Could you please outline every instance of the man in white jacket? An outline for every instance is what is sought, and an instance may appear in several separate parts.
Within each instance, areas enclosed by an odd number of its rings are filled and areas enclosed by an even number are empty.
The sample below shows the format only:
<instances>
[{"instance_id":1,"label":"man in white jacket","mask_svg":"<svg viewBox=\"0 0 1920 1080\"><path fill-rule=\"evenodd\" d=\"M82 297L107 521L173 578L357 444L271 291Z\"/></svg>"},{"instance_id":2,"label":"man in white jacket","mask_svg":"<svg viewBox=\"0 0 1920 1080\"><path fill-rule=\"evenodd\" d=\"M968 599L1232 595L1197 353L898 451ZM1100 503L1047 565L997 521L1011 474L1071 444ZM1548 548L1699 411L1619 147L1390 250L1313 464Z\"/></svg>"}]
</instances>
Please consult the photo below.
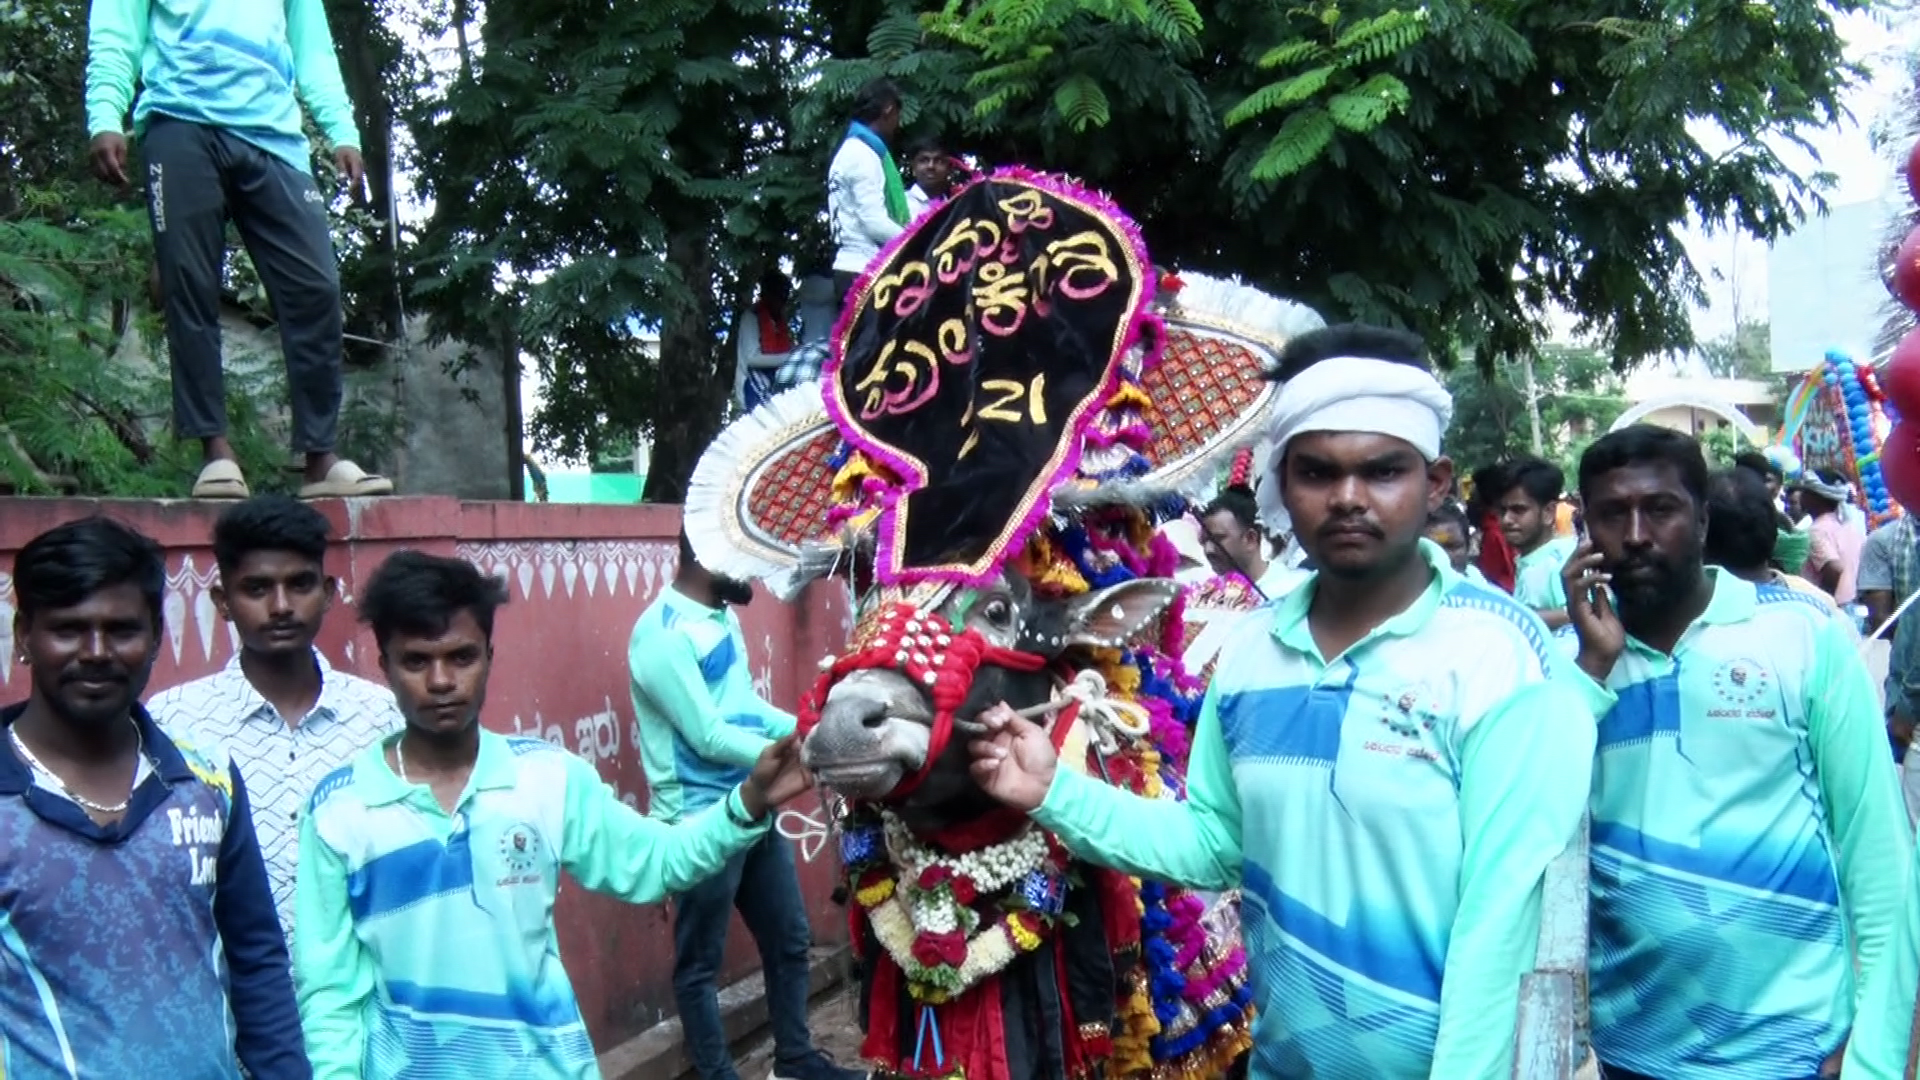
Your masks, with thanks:
<instances>
[{"instance_id":1,"label":"man in white jacket","mask_svg":"<svg viewBox=\"0 0 1920 1080\"><path fill-rule=\"evenodd\" d=\"M862 88L853 101L853 122L831 162L828 175L828 214L836 249L833 267L836 293L843 301L854 282L885 244L904 230L909 212L902 175L889 147L899 130L902 99L896 86L888 79L876 79Z\"/></svg>"}]
</instances>

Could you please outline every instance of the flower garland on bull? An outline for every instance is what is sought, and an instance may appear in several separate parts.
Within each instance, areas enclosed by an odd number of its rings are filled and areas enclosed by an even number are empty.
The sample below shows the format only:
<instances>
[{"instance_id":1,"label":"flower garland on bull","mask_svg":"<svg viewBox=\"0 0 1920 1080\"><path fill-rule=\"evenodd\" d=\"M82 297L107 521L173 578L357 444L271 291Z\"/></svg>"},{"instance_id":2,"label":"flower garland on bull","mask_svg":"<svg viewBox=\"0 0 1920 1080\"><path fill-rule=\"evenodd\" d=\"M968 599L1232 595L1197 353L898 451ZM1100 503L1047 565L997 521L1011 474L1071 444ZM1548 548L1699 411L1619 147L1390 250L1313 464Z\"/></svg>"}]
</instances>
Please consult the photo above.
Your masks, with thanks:
<instances>
[{"instance_id":1,"label":"flower garland on bull","mask_svg":"<svg viewBox=\"0 0 1920 1080\"><path fill-rule=\"evenodd\" d=\"M1021 956L1055 945L1062 1015L1074 1006L1066 943L1080 923L1072 901L1096 897L1105 939L1091 943L1115 961L1119 978L1114 1029L1098 1021L1064 1025L1062 1052L1070 1075L1087 1074L1103 1062L1119 1075L1216 1076L1251 1043L1244 951L1212 940L1202 922L1207 906L1192 893L1074 864L1056 840L1021 820L1010 836L970 834L965 842L916 836L881 805L856 806L841 828L855 939L880 946L864 1051L889 1071L921 1075L966 1074L968 1063L1003 1072L1005 1052L950 1044L998 1034L979 1022L981 997L994 1002L998 977ZM1064 451L1040 469L1016 472L1011 490L1028 495L972 561L935 556L912 566L911 500L937 470L860 422L888 416L891 407L936 397L940 367L886 367L892 344L866 343L879 358L864 377L846 373L873 312L935 306L930 279L944 273L897 257L911 238L882 255L878 269L859 285L836 337L836 355L848 361L827 378L828 406L848 440L836 458L834 527L879 533L875 572L880 581L938 580L976 586L1010 562L1041 598L1057 600L1140 579L1170 576L1176 560L1145 507L1112 506L1072 515L1048 515L1055 488L1121 482L1149 469L1141 452L1151 435L1141 377L1155 356L1157 325L1137 300L1130 304L1106 377L1084 381L1085 422L1056 435ZM1068 761L1080 754L1109 780L1149 797L1177 797L1200 686L1179 668L1180 617L1176 606L1152 646L1110 641L1064 661L1054 731ZM970 642L960 628L912 604L868 606L848 656L827 658L819 685L801 710L804 728L838 677L877 666L899 668L930 686L936 706L951 711L979 661L1016 662ZM1045 179L1019 174L1027 190L997 200L1010 236L1053 212L1034 191L1119 224L1120 244L1139 244L1130 224L1108 204ZM1020 371L1027 379L981 379L977 386L1005 396L978 411L979 418L1003 419L1024 388L1028 419L1037 422L1051 403L1040 401L1049 371ZM980 251L978 222L949 207L948 231L932 226L934 252ZM912 1053L906 1056L885 999L898 981L916 1007ZM1068 272L1054 296L1035 295L1033 306L1098 295L1083 272L1076 297ZM1104 261L1114 280L1132 272L1136 296L1144 258ZM941 321L942 350L970 343ZM978 429L959 448L948 468L978 446ZM1071 241L1083 260L1091 230ZM993 285L1006 275L993 273L993 258L981 274ZM963 429L976 413L971 399L959 418Z\"/></svg>"}]
</instances>

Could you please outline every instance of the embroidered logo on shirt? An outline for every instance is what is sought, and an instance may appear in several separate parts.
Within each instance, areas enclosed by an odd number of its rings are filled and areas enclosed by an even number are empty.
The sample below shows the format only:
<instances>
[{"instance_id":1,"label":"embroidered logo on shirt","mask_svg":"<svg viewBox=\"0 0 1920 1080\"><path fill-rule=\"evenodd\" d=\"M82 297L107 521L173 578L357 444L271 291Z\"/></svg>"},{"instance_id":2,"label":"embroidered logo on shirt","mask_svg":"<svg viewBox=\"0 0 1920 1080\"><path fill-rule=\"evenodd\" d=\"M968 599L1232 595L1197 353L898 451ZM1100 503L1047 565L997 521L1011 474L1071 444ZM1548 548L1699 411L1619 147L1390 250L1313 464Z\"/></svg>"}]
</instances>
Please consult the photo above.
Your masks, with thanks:
<instances>
[{"instance_id":1,"label":"embroidered logo on shirt","mask_svg":"<svg viewBox=\"0 0 1920 1080\"><path fill-rule=\"evenodd\" d=\"M543 877L537 872L541 853L541 835L528 824L519 823L510 827L502 834L498 847L506 873L496 884L501 887L538 883Z\"/></svg>"},{"instance_id":2,"label":"embroidered logo on shirt","mask_svg":"<svg viewBox=\"0 0 1920 1080\"><path fill-rule=\"evenodd\" d=\"M1418 740L1424 734L1433 731L1435 721L1431 706L1433 694L1424 684L1405 689L1395 698L1388 699L1383 705L1379 719L1394 734L1404 739ZM1430 761L1437 760L1437 755L1430 749L1422 745L1398 745L1369 741L1364 746L1369 751Z\"/></svg>"},{"instance_id":3,"label":"embroidered logo on shirt","mask_svg":"<svg viewBox=\"0 0 1920 1080\"><path fill-rule=\"evenodd\" d=\"M1756 661L1742 658L1725 662L1713 673L1712 684L1715 695L1724 707L1708 710L1707 717L1714 719L1770 719L1776 715L1777 709L1756 707L1769 697L1773 689L1773 679L1768 670Z\"/></svg>"}]
</instances>

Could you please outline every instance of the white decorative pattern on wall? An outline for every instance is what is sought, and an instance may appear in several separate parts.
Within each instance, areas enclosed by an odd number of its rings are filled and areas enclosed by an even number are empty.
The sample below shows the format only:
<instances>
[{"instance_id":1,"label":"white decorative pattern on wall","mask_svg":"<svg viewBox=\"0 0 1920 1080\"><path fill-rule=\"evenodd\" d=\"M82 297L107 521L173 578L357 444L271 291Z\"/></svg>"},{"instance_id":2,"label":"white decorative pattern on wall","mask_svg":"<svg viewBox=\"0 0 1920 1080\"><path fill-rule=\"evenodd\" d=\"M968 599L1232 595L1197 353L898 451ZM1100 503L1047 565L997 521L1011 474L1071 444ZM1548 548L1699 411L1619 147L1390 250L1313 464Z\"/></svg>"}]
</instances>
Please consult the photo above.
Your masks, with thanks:
<instances>
[{"instance_id":1,"label":"white decorative pattern on wall","mask_svg":"<svg viewBox=\"0 0 1920 1080\"><path fill-rule=\"evenodd\" d=\"M651 595L670 580L678 557L675 544L658 541L505 541L456 544L455 555L476 564L482 571L505 579L520 600L553 599L557 591L569 599L582 591L589 597L604 593L634 596Z\"/></svg>"},{"instance_id":2,"label":"white decorative pattern on wall","mask_svg":"<svg viewBox=\"0 0 1920 1080\"><path fill-rule=\"evenodd\" d=\"M231 654L238 646L237 632L219 616L210 591L218 581L218 571L208 555L205 570L196 566L194 554L181 555L178 568L167 571L162 602L165 636L162 648L176 665L206 663ZM16 606L12 576L0 571L0 655L6 658L0 666L0 686L10 685L16 668L12 624ZM227 652L215 654L216 634L226 637ZM189 646L197 646L197 656Z\"/></svg>"}]
</instances>

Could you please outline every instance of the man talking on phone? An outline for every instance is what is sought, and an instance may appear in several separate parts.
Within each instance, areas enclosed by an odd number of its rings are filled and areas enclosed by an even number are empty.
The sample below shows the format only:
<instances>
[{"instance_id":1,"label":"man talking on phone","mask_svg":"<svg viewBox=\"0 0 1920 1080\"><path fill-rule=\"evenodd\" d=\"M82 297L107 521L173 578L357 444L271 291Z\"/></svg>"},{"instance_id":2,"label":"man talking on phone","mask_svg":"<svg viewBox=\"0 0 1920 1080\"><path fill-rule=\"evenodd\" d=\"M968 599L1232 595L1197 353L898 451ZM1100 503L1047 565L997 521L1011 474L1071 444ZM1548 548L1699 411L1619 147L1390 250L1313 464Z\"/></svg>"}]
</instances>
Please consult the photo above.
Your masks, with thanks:
<instances>
[{"instance_id":1,"label":"man talking on phone","mask_svg":"<svg viewBox=\"0 0 1920 1080\"><path fill-rule=\"evenodd\" d=\"M1575 677L1600 720L1592 793L1592 916L1591 1001L1594 1045L1608 1080L1806 1080L1837 1075L1855 1012L1856 987L1870 985L1889 950L1910 848L1904 811L1887 755L1876 691L1845 627L1817 602L1781 584L1756 584L1704 563L1709 476L1698 442L1678 432L1637 424L1601 438L1582 456L1578 478L1587 534L1563 572L1570 624L1559 636L1580 669Z\"/></svg>"}]
</instances>

